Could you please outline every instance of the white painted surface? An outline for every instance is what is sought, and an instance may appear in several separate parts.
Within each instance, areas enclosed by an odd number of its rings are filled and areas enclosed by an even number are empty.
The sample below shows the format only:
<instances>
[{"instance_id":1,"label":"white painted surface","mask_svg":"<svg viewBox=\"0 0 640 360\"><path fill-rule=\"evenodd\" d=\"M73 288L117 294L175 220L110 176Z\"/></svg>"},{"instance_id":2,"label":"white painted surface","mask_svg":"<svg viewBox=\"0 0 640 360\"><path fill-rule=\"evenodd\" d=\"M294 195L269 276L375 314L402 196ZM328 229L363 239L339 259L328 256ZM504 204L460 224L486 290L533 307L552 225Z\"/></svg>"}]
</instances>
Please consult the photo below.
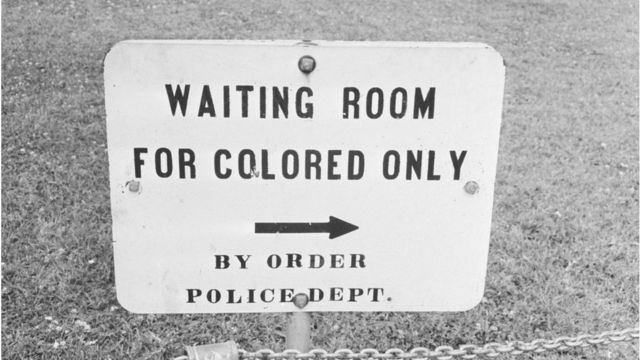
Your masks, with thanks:
<instances>
[{"instance_id":1,"label":"white painted surface","mask_svg":"<svg viewBox=\"0 0 640 360\"><path fill-rule=\"evenodd\" d=\"M105 88L117 298L128 311L146 313L280 312L297 310L290 302L248 302L247 289L293 289L293 293L308 293L310 287L330 292L330 288L385 289L378 302L363 294L356 302L324 300L310 303L304 311L461 311L475 306L482 297L486 270L505 71L500 54L483 44L419 43L318 42L310 46L293 41L261 42L204 41L129 41L116 44L105 59ZM413 119L410 100L406 118L392 119L387 110L379 119L368 119L361 104L360 119L342 119L343 87L359 87L364 98L369 87L380 87L386 98L395 87L405 87L411 100L415 87L436 88L434 118ZM300 119L291 105L288 119L272 119L270 106L265 119L259 118L258 86L289 86L291 104L297 89L304 85L312 89L313 119ZM387 150L396 150L404 157L407 150L435 151L438 181L406 179L402 165L399 178L390 181L382 176L382 158ZM276 180L238 178L236 166L229 180L214 176L213 158L217 149L228 149L233 157L224 164L234 164L241 149L255 150L260 171L260 150L267 149ZM305 263L310 254L364 254L366 268L270 269L265 262L269 255L301 254ZM327 234L254 234L255 222L326 222L331 215L358 226L357 230L330 240ZM313 149L322 152L322 179L284 179L279 171L283 151ZM365 157L365 172L360 180L326 180L326 154L329 149L343 150L335 172L346 175L346 150L361 150ZM164 84L191 84L186 116L172 115ZM161 146L173 151L175 175L160 179L154 171L154 151ZM196 179L177 178L177 148L190 148L195 154ZM138 194L128 191L125 184L134 178L134 147L146 147ZM214 288L226 296L228 288L243 296L242 304L208 303L205 292ZM197 116L203 84L210 87L217 117ZM233 258L229 270L214 269L214 255L252 255L245 270ZM249 96L249 118L240 117L240 97L235 85L252 85L256 88ZM459 180L454 180L449 151L467 151ZM305 54L315 57L318 67L308 76L298 71L298 59ZM223 118L222 85L231 85L230 118ZM476 181L481 191L473 196L463 191L466 181ZM204 294L188 304L187 289L201 289Z\"/></svg>"}]
</instances>

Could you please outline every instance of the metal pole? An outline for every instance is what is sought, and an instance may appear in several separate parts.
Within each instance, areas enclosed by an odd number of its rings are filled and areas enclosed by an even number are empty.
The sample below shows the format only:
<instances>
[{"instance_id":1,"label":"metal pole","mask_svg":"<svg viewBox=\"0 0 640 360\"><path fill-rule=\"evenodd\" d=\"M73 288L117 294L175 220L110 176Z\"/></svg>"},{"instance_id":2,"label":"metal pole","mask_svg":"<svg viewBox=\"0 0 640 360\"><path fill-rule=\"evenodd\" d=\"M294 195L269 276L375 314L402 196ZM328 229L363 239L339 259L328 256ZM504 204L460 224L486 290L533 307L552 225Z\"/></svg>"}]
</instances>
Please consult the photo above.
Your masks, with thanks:
<instances>
[{"instance_id":1,"label":"metal pole","mask_svg":"<svg viewBox=\"0 0 640 360\"><path fill-rule=\"evenodd\" d=\"M290 313L288 320L286 338L286 345L287 349L293 349L302 352L308 352L311 347L311 337L310 333L311 325L310 313L302 311L300 312ZM308 303L308 297L304 294L298 294L294 296L293 302L296 307L303 309Z\"/></svg>"}]
</instances>

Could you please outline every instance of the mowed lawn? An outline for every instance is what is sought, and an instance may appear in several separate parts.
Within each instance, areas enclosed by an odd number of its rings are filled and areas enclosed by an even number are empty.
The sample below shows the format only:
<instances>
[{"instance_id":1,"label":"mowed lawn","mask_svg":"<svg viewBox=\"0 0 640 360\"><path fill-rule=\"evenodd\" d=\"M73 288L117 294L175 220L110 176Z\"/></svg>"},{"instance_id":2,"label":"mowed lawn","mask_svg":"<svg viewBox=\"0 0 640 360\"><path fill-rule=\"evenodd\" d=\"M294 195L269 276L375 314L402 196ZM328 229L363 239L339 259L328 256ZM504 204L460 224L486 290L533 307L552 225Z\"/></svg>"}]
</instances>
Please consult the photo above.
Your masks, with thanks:
<instances>
[{"instance_id":1,"label":"mowed lawn","mask_svg":"<svg viewBox=\"0 0 640 360\"><path fill-rule=\"evenodd\" d=\"M114 285L103 84L103 58L113 44L123 39L314 39L339 40L476 41L489 44L501 53L507 65L503 118L485 296L480 305L464 313L332 313L313 315L313 345L330 350L341 348L409 348L570 336L638 326L638 1L465 1L453 4L446 1L343 2L317 1L286 2L96 1L59 1L2 1L2 357L8 359L139 358L172 358L181 354L184 345L235 340L244 350L283 349L286 317L282 314L134 315L119 307ZM531 356L537 358L638 358L637 342Z\"/></svg>"}]
</instances>

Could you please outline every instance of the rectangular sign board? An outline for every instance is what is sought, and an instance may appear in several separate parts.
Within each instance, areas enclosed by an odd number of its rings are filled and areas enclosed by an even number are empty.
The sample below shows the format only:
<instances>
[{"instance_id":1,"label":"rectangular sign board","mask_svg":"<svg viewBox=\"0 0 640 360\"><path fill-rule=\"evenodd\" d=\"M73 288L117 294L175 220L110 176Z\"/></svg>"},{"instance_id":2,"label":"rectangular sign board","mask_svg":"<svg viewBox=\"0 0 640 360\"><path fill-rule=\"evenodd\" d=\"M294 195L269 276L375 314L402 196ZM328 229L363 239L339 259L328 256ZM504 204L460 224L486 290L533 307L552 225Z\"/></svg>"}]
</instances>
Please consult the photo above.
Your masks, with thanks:
<instances>
[{"instance_id":1,"label":"rectangular sign board","mask_svg":"<svg viewBox=\"0 0 640 360\"><path fill-rule=\"evenodd\" d=\"M482 299L487 260L504 82L504 62L498 53L487 45L464 43L328 42L290 41L127 41L116 44L105 58L105 89L116 286L118 299L127 310L140 313L217 313L298 311L291 298L302 293L310 300L304 311L459 311L471 308Z\"/></svg>"}]
</instances>

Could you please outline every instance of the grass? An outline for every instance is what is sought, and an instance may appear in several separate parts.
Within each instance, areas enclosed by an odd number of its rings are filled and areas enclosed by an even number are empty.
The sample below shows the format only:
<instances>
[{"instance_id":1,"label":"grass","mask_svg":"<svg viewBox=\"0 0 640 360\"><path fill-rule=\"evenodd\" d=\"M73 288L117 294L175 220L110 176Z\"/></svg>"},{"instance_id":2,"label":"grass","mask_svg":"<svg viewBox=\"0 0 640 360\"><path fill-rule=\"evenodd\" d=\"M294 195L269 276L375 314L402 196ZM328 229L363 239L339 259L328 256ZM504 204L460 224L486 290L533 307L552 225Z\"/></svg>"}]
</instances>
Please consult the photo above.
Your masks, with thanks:
<instances>
[{"instance_id":1,"label":"grass","mask_svg":"<svg viewBox=\"0 0 640 360\"><path fill-rule=\"evenodd\" d=\"M482 41L495 47L507 61L504 111L485 297L478 307L463 313L339 313L313 316L313 344L325 348L402 348L558 337L638 326L638 3L633 1L475 2L325 2L274 2L70 1L46 2L4 1L2 10L2 357L9 359L36 358L60 359L79 358L171 358L181 354L183 345L234 340L247 350L266 348L283 350L284 314L135 315L120 308L114 293L102 70L102 57L115 42L125 39L303 39L451 41ZM637 343L532 356L536 358L638 358Z\"/></svg>"}]
</instances>

